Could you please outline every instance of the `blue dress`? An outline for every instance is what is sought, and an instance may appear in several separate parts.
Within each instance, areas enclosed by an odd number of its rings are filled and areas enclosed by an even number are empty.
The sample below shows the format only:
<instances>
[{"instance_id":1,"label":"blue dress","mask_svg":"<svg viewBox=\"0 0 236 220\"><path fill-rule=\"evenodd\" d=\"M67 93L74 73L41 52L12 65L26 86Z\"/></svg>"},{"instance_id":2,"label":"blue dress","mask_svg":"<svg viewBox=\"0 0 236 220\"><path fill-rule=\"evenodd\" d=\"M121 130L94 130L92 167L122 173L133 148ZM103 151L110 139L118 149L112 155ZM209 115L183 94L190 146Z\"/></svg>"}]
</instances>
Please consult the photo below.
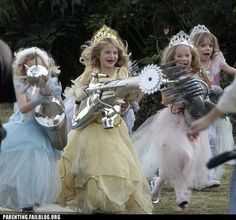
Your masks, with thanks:
<instances>
[{"instance_id":1,"label":"blue dress","mask_svg":"<svg viewBox=\"0 0 236 220\"><path fill-rule=\"evenodd\" d=\"M17 210L26 207L32 207L55 202L61 189L59 174L56 164L60 156L60 151L52 148L50 142L44 129L40 127L34 117L34 110L25 114L17 113L18 120L11 120L2 126L7 130L7 137L1 142L0 161L0 206L3 207ZM33 99L32 92L30 88L26 93L27 100ZM23 91L24 85L19 82L15 82L16 86Z\"/></svg>"}]
</instances>

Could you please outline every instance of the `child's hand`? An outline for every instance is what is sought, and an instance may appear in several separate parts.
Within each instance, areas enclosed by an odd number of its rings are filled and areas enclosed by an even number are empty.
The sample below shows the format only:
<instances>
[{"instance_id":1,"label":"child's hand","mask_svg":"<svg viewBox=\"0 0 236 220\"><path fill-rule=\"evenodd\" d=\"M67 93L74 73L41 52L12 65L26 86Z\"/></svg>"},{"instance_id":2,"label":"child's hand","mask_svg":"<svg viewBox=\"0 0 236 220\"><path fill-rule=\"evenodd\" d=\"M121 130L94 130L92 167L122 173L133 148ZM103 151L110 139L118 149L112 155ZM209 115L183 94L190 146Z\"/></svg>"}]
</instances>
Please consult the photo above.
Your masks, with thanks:
<instances>
[{"instance_id":1,"label":"child's hand","mask_svg":"<svg viewBox=\"0 0 236 220\"><path fill-rule=\"evenodd\" d=\"M191 123L189 130L187 131L187 135L188 137L191 141L197 139L197 136L198 138L200 132L204 130L210 125L210 121L208 121L206 117L203 117Z\"/></svg>"},{"instance_id":2,"label":"child's hand","mask_svg":"<svg viewBox=\"0 0 236 220\"><path fill-rule=\"evenodd\" d=\"M39 91L39 93L43 96L48 96L52 95L52 93L51 89L47 83L46 83L42 85L41 84Z\"/></svg>"},{"instance_id":3,"label":"child's hand","mask_svg":"<svg viewBox=\"0 0 236 220\"><path fill-rule=\"evenodd\" d=\"M82 86L84 87L80 87L76 89L75 89L74 93L76 97L77 102L78 101L82 101L88 97L89 96L87 92L86 93L86 89L89 87L87 86Z\"/></svg>"},{"instance_id":4,"label":"child's hand","mask_svg":"<svg viewBox=\"0 0 236 220\"><path fill-rule=\"evenodd\" d=\"M37 105L42 104L48 104L52 102L53 98L53 96L51 95L47 96L40 94L34 96L32 101Z\"/></svg>"}]
</instances>

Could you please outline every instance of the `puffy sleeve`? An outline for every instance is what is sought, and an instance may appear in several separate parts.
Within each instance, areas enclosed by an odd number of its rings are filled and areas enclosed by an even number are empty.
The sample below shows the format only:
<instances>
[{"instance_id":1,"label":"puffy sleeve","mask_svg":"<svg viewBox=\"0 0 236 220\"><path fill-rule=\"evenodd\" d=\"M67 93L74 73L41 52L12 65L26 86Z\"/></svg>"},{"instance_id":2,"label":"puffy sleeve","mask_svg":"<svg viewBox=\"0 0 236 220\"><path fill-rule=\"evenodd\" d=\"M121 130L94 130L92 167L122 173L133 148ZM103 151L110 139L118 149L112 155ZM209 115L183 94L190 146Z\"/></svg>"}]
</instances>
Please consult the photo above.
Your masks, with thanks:
<instances>
[{"instance_id":1,"label":"puffy sleeve","mask_svg":"<svg viewBox=\"0 0 236 220\"><path fill-rule=\"evenodd\" d=\"M235 113L236 111L236 78L235 78L231 85L230 85L224 89L224 93L223 94L220 98L218 103L217 106L219 110L225 113Z\"/></svg>"},{"instance_id":2,"label":"puffy sleeve","mask_svg":"<svg viewBox=\"0 0 236 220\"><path fill-rule=\"evenodd\" d=\"M220 65L226 63L226 61L222 53L220 51L219 55L216 56L216 59L217 61Z\"/></svg>"},{"instance_id":3,"label":"puffy sleeve","mask_svg":"<svg viewBox=\"0 0 236 220\"><path fill-rule=\"evenodd\" d=\"M92 70L90 69L85 69L85 70L82 75L81 75L76 79L72 81L72 86L70 87L66 87L65 91L64 93L66 97L73 97L77 100L80 101L84 100L87 96L87 92L86 94L85 89L89 84L91 80L92 76Z\"/></svg>"},{"instance_id":4,"label":"puffy sleeve","mask_svg":"<svg viewBox=\"0 0 236 220\"><path fill-rule=\"evenodd\" d=\"M220 52L212 61L211 67L211 71L214 76L218 75L220 73L221 69L221 65L224 64L226 63L224 62L226 62L224 57L222 53Z\"/></svg>"},{"instance_id":5,"label":"puffy sleeve","mask_svg":"<svg viewBox=\"0 0 236 220\"><path fill-rule=\"evenodd\" d=\"M18 79L15 78L14 81L14 85L15 89L20 90L18 91L23 92L27 89L28 85L29 84L25 84Z\"/></svg>"}]
</instances>

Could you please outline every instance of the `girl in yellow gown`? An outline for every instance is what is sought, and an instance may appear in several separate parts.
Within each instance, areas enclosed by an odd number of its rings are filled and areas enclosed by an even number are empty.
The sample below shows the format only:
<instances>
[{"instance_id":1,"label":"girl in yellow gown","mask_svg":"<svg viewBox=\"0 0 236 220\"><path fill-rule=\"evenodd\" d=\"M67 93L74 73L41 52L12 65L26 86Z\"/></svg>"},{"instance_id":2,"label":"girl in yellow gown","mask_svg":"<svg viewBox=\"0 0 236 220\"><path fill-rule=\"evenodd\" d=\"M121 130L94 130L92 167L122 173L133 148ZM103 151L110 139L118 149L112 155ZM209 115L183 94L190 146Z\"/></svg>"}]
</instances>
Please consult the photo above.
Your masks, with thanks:
<instances>
[{"instance_id":1,"label":"girl in yellow gown","mask_svg":"<svg viewBox=\"0 0 236 220\"><path fill-rule=\"evenodd\" d=\"M153 208L151 198L149 185L141 169L135 152L129 136L127 126L119 114L115 116L114 128L108 129L104 129L102 122L102 116L99 112L97 117L94 121L83 128L78 130L71 130L68 136L68 143L59 162L59 167L62 183L62 190L58 200L59 204L68 206L75 210L84 213L94 213L98 212L105 213L151 213ZM105 25L95 35L90 44L86 46L81 55L81 62L86 65L84 73L74 81L74 85L69 89L67 89L67 94L75 97L78 103L88 97L83 88L91 82L93 73L102 73L106 77L97 78L99 82L110 80L128 78L128 56L122 41L120 41L116 32ZM129 100L128 96L125 101Z\"/></svg>"}]
</instances>

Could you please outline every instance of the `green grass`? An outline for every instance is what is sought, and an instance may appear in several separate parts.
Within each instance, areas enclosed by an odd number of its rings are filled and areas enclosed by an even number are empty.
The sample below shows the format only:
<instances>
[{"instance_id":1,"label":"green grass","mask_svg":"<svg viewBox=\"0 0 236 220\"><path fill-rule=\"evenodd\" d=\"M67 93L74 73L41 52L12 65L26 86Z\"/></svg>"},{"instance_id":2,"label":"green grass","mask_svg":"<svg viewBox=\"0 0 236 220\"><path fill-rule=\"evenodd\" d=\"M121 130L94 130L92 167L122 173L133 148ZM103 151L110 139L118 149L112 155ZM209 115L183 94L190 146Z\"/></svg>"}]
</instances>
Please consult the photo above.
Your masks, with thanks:
<instances>
[{"instance_id":1,"label":"green grass","mask_svg":"<svg viewBox=\"0 0 236 220\"><path fill-rule=\"evenodd\" d=\"M9 104L0 104L0 121L3 123L7 122L8 118L9 118L13 111L12 110L12 106Z\"/></svg>"},{"instance_id":2,"label":"green grass","mask_svg":"<svg viewBox=\"0 0 236 220\"><path fill-rule=\"evenodd\" d=\"M189 210L185 214L228 214L229 196L230 185L231 177L233 166L231 165L225 165L225 171L222 177L221 182L221 186L216 188L206 189L199 191L193 191L192 196L191 202L189 206ZM175 194L173 189L167 183L162 190L160 202L157 204L155 204L153 213L158 214L183 214L183 212L178 209L176 205L175 198Z\"/></svg>"},{"instance_id":3,"label":"green grass","mask_svg":"<svg viewBox=\"0 0 236 220\"><path fill-rule=\"evenodd\" d=\"M192 195L192 199L189 206L190 210L184 213L189 214L227 214L228 212L229 198L229 194L231 177L233 166L231 165L225 165L225 171L221 179L221 186L216 188L209 189L205 189L200 191L193 191ZM183 212L178 209L176 205L175 198L175 194L173 188L167 184L162 188L161 198L159 203L154 205L153 214L183 214ZM3 123L7 121L8 118L12 112L11 108L8 106L4 106L0 105L0 118ZM0 212L0 214L8 214L5 212Z\"/></svg>"}]
</instances>

